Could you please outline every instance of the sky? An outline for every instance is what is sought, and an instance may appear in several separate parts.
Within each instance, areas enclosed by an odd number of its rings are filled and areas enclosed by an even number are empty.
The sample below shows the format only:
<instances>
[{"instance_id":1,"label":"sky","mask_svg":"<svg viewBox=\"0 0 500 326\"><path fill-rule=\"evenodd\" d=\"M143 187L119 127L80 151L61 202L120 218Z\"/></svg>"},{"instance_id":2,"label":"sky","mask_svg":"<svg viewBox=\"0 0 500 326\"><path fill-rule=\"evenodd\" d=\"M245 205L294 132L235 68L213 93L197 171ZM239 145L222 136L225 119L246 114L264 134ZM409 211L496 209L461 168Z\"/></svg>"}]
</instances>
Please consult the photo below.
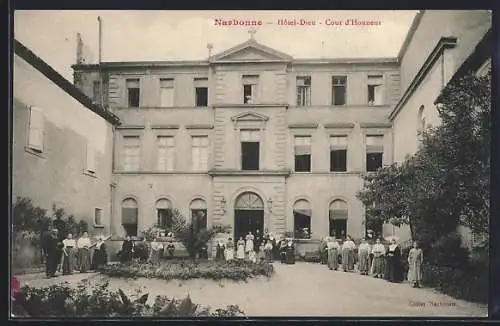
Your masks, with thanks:
<instances>
[{"instance_id":1,"label":"sky","mask_svg":"<svg viewBox=\"0 0 500 326\"><path fill-rule=\"evenodd\" d=\"M97 17L101 16L102 26L102 61L199 60L206 59L208 55L207 42L213 45L212 54L216 54L249 39L250 35L248 26L216 26L215 19L263 21L263 25L256 27L254 37L256 41L297 58L396 57L417 11L153 11L99 11L95 10L77 11L14 11L14 37L30 49L70 81L73 79L71 65L76 62L76 33L81 33L83 41L93 55L93 62L97 62L99 50L98 22ZM279 26L278 20L290 20L314 22L315 26ZM346 24L348 19L356 19L360 21L378 21L378 25L366 26ZM335 20L339 25L326 25Z\"/></svg>"}]
</instances>

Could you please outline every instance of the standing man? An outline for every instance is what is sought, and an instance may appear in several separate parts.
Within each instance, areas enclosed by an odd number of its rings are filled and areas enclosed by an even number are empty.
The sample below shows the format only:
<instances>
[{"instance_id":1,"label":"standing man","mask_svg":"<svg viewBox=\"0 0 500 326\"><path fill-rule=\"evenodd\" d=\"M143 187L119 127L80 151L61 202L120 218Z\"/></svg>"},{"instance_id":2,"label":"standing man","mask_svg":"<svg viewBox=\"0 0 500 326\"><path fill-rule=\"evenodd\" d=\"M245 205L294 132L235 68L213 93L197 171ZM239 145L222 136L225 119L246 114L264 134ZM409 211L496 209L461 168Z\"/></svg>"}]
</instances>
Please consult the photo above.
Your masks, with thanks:
<instances>
[{"instance_id":1,"label":"standing man","mask_svg":"<svg viewBox=\"0 0 500 326\"><path fill-rule=\"evenodd\" d=\"M61 252L62 244L59 240L58 233L59 233L58 229L53 228L51 234L47 239L45 246L46 262L46 274L47 278L54 277L61 257Z\"/></svg>"},{"instance_id":2,"label":"standing man","mask_svg":"<svg viewBox=\"0 0 500 326\"><path fill-rule=\"evenodd\" d=\"M259 229L256 229L254 237L255 237L254 244L254 250L255 252L259 252L259 248L263 241L263 238L261 233Z\"/></svg>"}]
</instances>

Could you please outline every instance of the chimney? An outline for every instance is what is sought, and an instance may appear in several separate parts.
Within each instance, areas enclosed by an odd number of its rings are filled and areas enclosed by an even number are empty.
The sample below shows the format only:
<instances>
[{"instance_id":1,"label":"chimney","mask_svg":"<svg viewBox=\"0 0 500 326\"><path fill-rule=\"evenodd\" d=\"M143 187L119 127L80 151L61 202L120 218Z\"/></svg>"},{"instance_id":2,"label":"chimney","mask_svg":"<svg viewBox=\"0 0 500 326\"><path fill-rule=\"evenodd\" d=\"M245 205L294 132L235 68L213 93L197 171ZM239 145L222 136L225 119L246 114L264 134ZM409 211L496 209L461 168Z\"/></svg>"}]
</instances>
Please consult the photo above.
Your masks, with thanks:
<instances>
[{"instance_id":1,"label":"chimney","mask_svg":"<svg viewBox=\"0 0 500 326\"><path fill-rule=\"evenodd\" d=\"M76 56L76 64L81 64L83 60L82 61L83 44L82 40L81 35L80 33L77 33L77 39Z\"/></svg>"}]
</instances>

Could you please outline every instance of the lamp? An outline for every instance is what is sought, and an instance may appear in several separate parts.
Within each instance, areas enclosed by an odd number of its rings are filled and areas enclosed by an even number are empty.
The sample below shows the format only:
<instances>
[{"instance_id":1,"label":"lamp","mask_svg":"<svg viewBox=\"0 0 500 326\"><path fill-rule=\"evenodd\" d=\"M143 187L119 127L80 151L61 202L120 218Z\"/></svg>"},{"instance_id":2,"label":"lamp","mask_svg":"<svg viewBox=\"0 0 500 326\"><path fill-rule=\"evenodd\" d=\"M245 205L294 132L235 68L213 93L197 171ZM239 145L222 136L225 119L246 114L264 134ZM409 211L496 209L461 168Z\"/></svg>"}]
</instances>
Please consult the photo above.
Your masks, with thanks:
<instances>
[{"instance_id":1,"label":"lamp","mask_svg":"<svg viewBox=\"0 0 500 326\"><path fill-rule=\"evenodd\" d=\"M226 201L224 197L222 197L221 201L220 199L221 209L223 212L224 214L226 211Z\"/></svg>"}]
</instances>

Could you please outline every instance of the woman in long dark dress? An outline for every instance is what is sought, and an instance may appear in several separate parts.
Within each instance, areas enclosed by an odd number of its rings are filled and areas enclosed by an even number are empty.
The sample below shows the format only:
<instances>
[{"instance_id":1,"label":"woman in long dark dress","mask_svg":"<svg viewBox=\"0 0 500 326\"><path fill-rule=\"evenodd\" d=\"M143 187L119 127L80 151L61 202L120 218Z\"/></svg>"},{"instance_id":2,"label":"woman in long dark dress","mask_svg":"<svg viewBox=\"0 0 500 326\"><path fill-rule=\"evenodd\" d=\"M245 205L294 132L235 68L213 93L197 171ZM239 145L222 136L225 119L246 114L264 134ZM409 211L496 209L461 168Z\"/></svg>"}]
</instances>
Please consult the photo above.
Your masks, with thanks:
<instances>
[{"instance_id":1,"label":"woman in long dark dress","mask_svg":"<svg viewBox=\"0 0 500 326\"><path fill-rule=\"evenodd\" d=\"M85 231L81 237L77 240L76 245L78 249L79 265L79 269L81 273L85 273L90 269L91 261L91 256L90 252L91 242L87 232Z\"/></svg>"},{"instance_id":2,"label":"woman in long dark dress","mask_svg":"<svg viewBox=\"0 0 500 326\"><path fill-rule=\"evenodd\" d=\"M95 270L99 270L103 268L107 263L107 255L106 246L104 242L104 238L103 236L99 236L97 243L96 243L92 261L92 269Z\"/></svg>"},{"instance_id":3,"label":"woman in long dark dress","mask_svg":"<svg viewBox=\"0 0 500 326\"><path fill-rule=\"evenodd\" d=\"M387 252L388 266L387 273L388 271L388 280L391 282L400 282L403 280L403 276L401 260L401 250L395 239L392 239L391 244L389 247Z\"/></svg>"},{"instance_id":4,"label":"woman in long dark dress","mask_svg":"<svg viewBox=\"0 0 500 326\"><path fill-rule=\"evenodd\" d=\"M280 258L282 264L286 263L286 259L287 243L285 239L284 239L279 242L280 247L279 249L280 255L281 260Z\"/></svg>"},{"instance_id":5,"label":"woman in long dark dress","mask_svg":"<svg viewBox=\"0 0 500 326\"><path fill-rule=\"evenodd\" d=\"M126 263L131 261L133 257L133 252L134 244L129 235L128 234L125 240L122 245L122 247L120 251L120 262L122 263Z\"/></svg>"},{"instance_id":6,"label":"woman in long dark dress","mask_svg":"<svg viewBox=\"0 0 500 326\"><path fill-rule=\"evenodd\" d=\"M272 233L269 233L269 241L271 242L273 249L272 247L272 252L273 260L279 260L281 256L280 251L279 243Z\"/></svg>"},{"instance_id":7,"label":"woman in long dark dress","mask_svg":"<svg viewBox=\"0 0 500 326\"><path fill-rule=\"evenodd\" d=\"M218 261L223 261L225 260L224 253L226 248L225 247L225 243L221 240L220 239L217 243L215 260Z\"/></svg>"},{"instance_id":8,"label":"woman in long dark dress","mask_svg":"<svg viewBox=\"0 0 500 326\"><path fill-rule=\"evenodd\" d=\"M286 264L295 264L295 245L294 245L292 240L289 240L286 247L285 252L286 250L286 256L285 261L286 259Z\"/></svg>"}]
</instances>

